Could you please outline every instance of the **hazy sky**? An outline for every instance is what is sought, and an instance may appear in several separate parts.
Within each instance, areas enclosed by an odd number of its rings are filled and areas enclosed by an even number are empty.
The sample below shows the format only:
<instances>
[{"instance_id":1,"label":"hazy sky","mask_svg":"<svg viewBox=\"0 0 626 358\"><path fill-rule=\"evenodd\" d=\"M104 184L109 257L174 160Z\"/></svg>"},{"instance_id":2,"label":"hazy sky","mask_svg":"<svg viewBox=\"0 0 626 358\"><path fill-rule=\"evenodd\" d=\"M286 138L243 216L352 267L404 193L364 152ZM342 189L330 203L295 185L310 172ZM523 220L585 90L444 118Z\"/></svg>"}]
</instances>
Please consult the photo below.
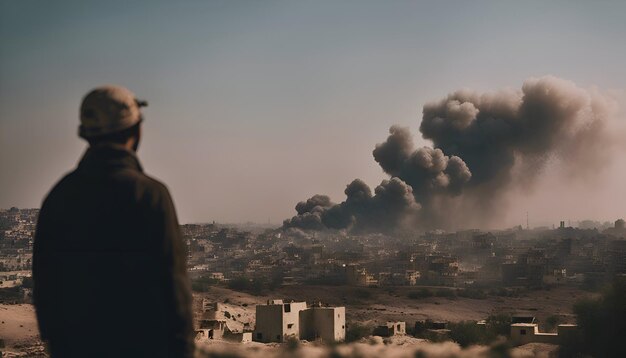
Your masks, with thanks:
<instances>
[{"instance_id":1,"label":"hazy sky","mask_svg":"<svg viewBox=\"0 0 626 358\"><path fill-rule=\"evenodd\" d=\"M574 81L576 85L621 93L626 89L626 1L538 1L534 2L470 1L204 1L179 3L150 1L45 1L5 0L0 2L0 207L37 207L54 182L75 166L86 146L77 136L78 109L82 96L94 86L109 83L125 85L151 104L145 111L144 139L139 154L146 172L165 182L173 194L181 222L228 221L280 222L293 214L296 202L317 193L326 193L341 202L345 185L359 177L373 187L386 177L371 155L375 144L384 141L391 124L410 126L419 144L427 145L418 132L423 104L462 87L485 91L506 87L519 88L526 78L550 74ZM610 220L626 216L626 169L623 151L616 155L614 164L597 183L568 183L550 175L512 207L505 225L523 223L528 210L533 224L590 218Z\"/></svg>"}]
</instances>

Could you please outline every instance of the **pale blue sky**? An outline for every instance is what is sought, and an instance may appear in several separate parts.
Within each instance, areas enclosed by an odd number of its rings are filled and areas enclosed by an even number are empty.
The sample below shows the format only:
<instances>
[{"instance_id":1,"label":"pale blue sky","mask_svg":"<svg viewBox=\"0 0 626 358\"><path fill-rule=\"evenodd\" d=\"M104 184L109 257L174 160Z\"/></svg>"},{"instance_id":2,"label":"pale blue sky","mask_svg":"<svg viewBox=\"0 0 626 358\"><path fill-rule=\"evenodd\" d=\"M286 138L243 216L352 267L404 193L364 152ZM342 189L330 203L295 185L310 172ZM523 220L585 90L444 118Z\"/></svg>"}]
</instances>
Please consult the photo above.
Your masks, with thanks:
<instances>
[{"instance_id":1,"label":"pale blue sky","mask_svg":"<svg viewBox=\"0 0 626 358\"><path fill-rule=\"evenodd\" d=\"M527 77L550 74L572 80L582 87L597 86L603 89L622 90L626 88L626 1L431 1L206 1L190 2L126 1L0 1L0 9L0 206L36 207L54 182L77 163L86 145L76 136L80 98L90 89L104 83L123 84L151 103L145 111L145 139L139 153L147 172L166 182L174 195L181 221L281 221L292 214L296 202L316 193L326 193L339 202L346 184L359 176L373 187L386 177L370 155L375 144L384 140L389 126L396 123L411 127L419 144L418 128L423 104L459 88L494 90L505 87L519 88ZM611 219L626 207L597 203L598 208L565 210L551 218L542 200L530 200L512 213L511 224L519 221L520 213L530 210L548 221L563 217Z\"/></svg>"}]
</instances>

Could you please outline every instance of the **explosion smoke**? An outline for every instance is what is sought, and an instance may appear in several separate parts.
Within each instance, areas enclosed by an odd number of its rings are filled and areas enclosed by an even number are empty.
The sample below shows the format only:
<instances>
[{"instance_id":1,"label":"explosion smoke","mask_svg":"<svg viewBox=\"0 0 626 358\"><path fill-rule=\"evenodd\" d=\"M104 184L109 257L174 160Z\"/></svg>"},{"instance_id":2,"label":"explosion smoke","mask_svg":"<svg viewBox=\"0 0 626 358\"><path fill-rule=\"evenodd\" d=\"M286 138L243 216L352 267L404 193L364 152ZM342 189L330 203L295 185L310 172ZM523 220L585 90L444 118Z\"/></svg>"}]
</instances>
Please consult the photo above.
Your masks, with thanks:
<instances>
[{"instance_id":1,"label":"explosion smoke","mask_svg":"<svg viewBox=\"0 0 626 358\"><path fill-rule=\"evenodd\" d=\"M609 100L596 91L581 89L571 82L550 76L528 79L519 91L508 90L483 94L465 90L453 92L441 100L424 105L420 131L424 139L432 140L433 148L425 147L415 149L409 128L392 126L385 142L377 144L373 152L374 159L391 178L377 187L373 197L368 186L358 178L345 189L347 200L339 204L333 204L327 196L317 195L295 207L298 215L284 221L284 226L317 229L325 228L388 231L406 223L417 224L422 228L445 227L453 220L485 224L493 214L497 205L508 191L517 186L531 187L551 159L559 159L568 171L568 175L576 177L596 173L607 161L610 149L606 142L606 123L609 116Z\"/></svg>"}]
</instances>

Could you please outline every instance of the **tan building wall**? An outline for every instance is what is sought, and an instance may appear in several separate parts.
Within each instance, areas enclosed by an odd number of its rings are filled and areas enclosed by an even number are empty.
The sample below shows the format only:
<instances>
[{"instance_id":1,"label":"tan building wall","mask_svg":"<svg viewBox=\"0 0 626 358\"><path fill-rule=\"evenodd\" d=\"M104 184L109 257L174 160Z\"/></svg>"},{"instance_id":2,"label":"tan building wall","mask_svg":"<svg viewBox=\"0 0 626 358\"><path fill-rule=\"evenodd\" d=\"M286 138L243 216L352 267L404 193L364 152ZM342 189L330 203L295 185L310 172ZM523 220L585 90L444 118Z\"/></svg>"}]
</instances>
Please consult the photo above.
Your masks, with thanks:
<instances>
[{"instance_id":1,"label":"tan building wall","mask_svg":"<svg viewBox=\"0 0 626 358\"><path fill-rule=\"evenodd\" d=\"M384 337L388 337L396 335L406 335L406 323L402 321L398 321L396 322L388 322L384 325L377 326L374 330L373 335L381 336Z\"/></svg>"},{"instance_id":2,"label":"tan building wall","mask_svg":"<svg viewBox=\"0 0 626 358\"><path fill-rule=\"evenodd\" d=\"M299 319L299 312L306 309L306 302L299 302L283 303L282 300L274 300L265 305L256 305L256 327L253 336L253 341L264 342L284 342L288 337L292 337L299 339L300 330Z\"/></svg>"},{"instance_id":3,"label":"tan building wall","mask_svg":"<svg viewBox=\"0 0 626 358\"><path fill-rule=\"evenodd\" d=\"M559 344L559 337L565 335L570 334L577 329L577 326L569 324L565 325L559 325L557 331L559 333L545 333L539 332L537 324L525 323L511 324L511 339L514 344L519 345L530 343L540 343Z\"/></svg>"},{"instance_id":4,"label":"tan building wall","mask_svg":"<svg viewBox=\"0 0 626 358\"><path fill-rule=\"evenodd\" d=\"M305 339L310 341L318 339L328 342L339 342L345 340L345 307L312 307L300 312L300 338Z\"/></svg>"}]
</instances>

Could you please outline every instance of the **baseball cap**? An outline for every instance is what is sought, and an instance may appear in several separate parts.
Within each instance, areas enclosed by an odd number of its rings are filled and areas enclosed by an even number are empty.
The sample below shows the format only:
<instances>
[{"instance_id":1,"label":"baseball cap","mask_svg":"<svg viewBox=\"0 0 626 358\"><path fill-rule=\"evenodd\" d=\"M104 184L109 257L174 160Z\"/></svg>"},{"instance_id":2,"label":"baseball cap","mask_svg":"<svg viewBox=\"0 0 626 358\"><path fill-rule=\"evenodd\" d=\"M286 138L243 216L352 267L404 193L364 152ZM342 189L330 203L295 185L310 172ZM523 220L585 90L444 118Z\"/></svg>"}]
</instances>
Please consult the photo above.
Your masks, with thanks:
<instances>
[{"instance_id":1,"label":"baseball cap","mask_svg":"<svg viewBox=\"0 0 626 358\"><path fill-rule=\"evenodd\" d=\"M147 102L136 99L135 95L131 91L124 87L112 85L107 85L96 88L91 91L83 98L80 110L80 117L79 136L83 138L89 138L101 136L118 132L130 128L143 120L140 110L140 107L147 106Z\"/></svg>"}]
</instances>

